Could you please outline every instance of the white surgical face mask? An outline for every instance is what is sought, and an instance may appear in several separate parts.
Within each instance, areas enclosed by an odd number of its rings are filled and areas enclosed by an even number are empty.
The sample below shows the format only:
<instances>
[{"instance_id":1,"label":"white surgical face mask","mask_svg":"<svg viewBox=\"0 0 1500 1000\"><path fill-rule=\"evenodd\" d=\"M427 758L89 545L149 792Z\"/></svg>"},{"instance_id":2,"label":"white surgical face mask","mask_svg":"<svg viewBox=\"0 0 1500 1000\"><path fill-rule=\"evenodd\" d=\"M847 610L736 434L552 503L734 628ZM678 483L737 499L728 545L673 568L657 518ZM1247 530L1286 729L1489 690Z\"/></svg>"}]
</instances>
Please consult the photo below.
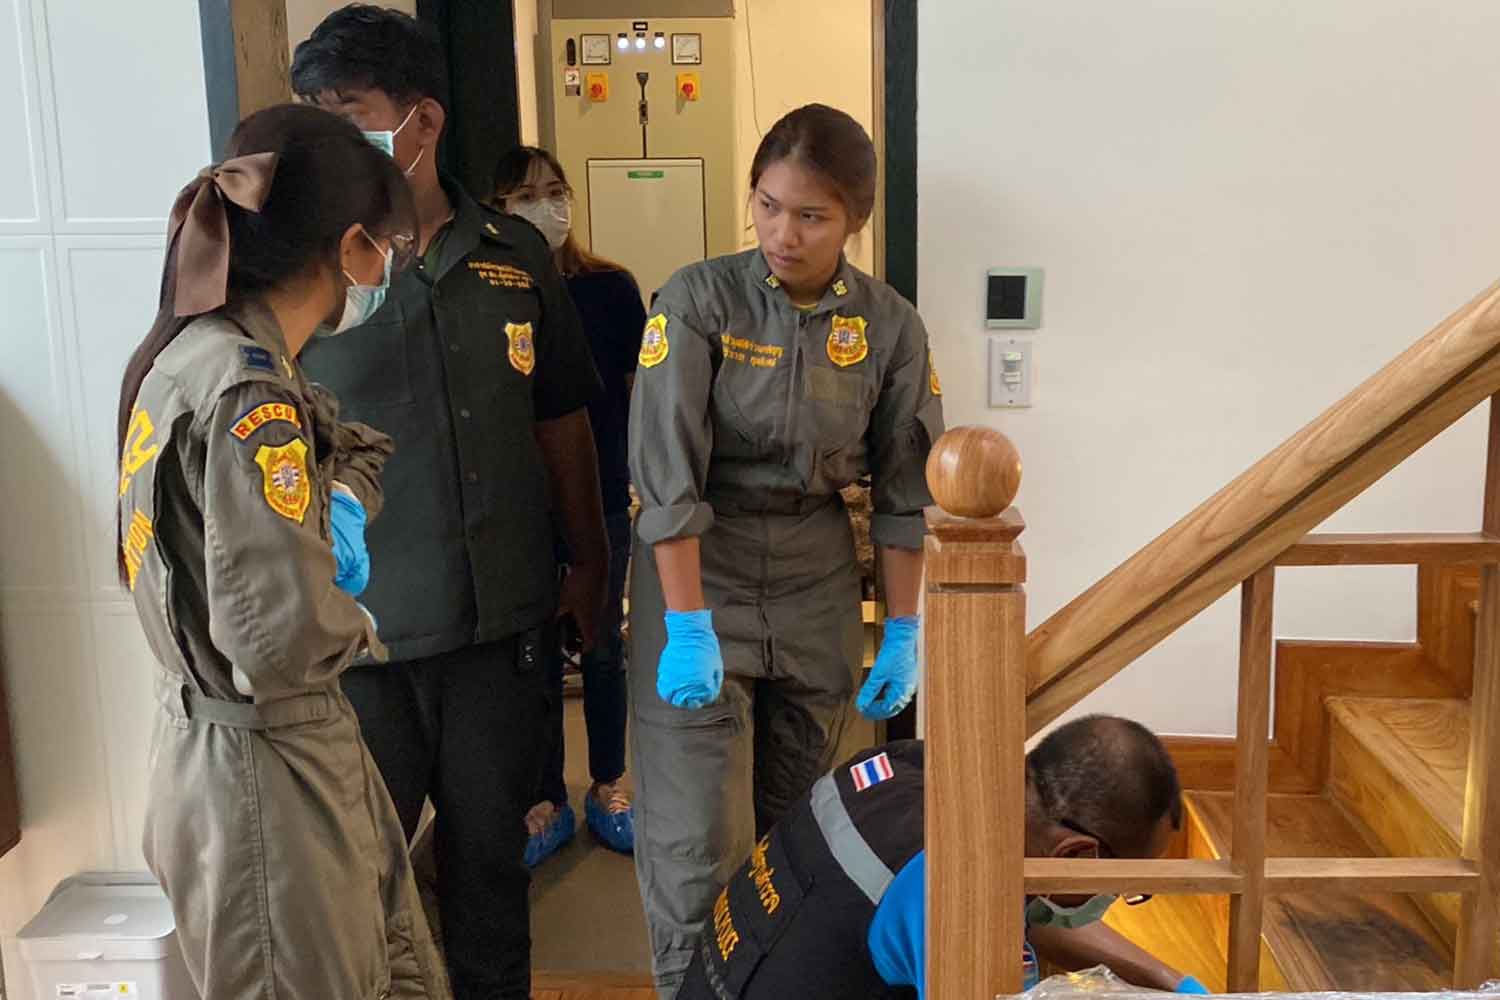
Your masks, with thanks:
<instances>
[{"instance_id":1,"label":"white surgical face mask","mask_svg":"<svg viewBox=\"0 0 1500 1000\"><path fill-rule=\"evenodd\" d=\"M534 224L545 238L550 248L555 251L563 245L571 229L572 202L565 194L550 198L542 199L516 207L512 213Z\"/></svg>"},{"instance_id":2,"label":"white surgical face mask","mask_svg":"<svg viewBox=\"0 0 1500 1000\"><path fill-rule=\"evenodd\" d=\"M1099 921L1118 897L1114 895L1095 895L1077 907L1061 907L1044 896L1036 896L1028 902L1025 916L1028 926L1039 927L1054 926L1065 929L1076 929Z\"/></svg>"},{"instance_id":3,"label":"white surgical face mask","mask_svg":"<svg viewBox=\"0 0 1500 1000\"><path fill-rule=\"evenodd\" d=\"M347 289L345 305L338 323L327 335L335 336L366 322L383 304L389 287L393 260L393 251L388 249L383 251L385 263L382 284L376 286L360 284L347 270L342 271L351 283ZM379 249L378 244L365 233L366 238Z\"/></svg>"},{"instance_id":4,"label":"white surgical face mask","mask_svg":"<svg viewBox=\"0 0 1500 1000\"><path fill-rule=\"evenodd\" d=\"M416 111L416 104L395 130L362 131L364 138L394 159L395 154L394 143L395 136L401 131L410 120ZM406 176L410 176L425 153L424 146L410 166L403 171Z\"/></svg>"}]
</instances>

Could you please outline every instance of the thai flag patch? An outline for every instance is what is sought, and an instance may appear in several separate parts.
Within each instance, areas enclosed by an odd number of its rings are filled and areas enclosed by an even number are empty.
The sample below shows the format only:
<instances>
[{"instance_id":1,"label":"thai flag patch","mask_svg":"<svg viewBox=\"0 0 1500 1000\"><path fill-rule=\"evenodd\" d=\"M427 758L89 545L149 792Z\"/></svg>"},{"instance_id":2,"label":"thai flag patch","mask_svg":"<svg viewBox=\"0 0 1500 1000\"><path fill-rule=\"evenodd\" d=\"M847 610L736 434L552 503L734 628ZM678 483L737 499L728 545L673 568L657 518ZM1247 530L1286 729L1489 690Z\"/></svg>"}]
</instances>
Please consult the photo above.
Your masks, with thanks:
<instances>
[{"instance_id":1,"label":"thai flag patch","mask_svg":"<svg viewBox=\"0 0 1500 1000\"><path fill-rule=\"evenodd\" d=\"M854 786L856 791L863 791L893 777L893 771L886 752L881 752L875 756L851 767L850 771Z\"/></svg>"}]
</instances>

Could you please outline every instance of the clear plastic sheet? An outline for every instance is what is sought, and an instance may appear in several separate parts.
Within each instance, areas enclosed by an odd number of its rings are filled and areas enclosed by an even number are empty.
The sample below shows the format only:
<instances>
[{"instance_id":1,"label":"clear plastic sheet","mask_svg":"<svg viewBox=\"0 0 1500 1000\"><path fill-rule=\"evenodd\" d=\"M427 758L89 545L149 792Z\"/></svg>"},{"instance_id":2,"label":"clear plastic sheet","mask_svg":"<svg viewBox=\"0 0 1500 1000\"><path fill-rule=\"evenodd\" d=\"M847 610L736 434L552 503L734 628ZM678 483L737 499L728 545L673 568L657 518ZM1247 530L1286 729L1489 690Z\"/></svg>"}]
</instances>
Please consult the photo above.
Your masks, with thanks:
<instances>
[{"instance_id":1,"label":"clear plastic sheet","mask_svg":"<svg viewBox=\"0 0 1500 1000\"><path fill-rule=\"evenodd\" d=\"M1124 981L1102 966L1086 970L1053 976L1044 980L1027 992L1016 995L1024 1000L1079 1000L1100 995L1127 1000L1134 998L1159 1000L1168 994L1135 986ZM1500 998L1500 981L1488 983L1478 992L1446 991L1439 993L1351 993L1339 992L1256 994L1216 994L1220 997L1274 997L1278 1000L1386 1000L1440 997L1456 999L1469 998L1489 1000ZM1003 994L995 999L1002 1000Z\"/></svg>"}]
</instances>

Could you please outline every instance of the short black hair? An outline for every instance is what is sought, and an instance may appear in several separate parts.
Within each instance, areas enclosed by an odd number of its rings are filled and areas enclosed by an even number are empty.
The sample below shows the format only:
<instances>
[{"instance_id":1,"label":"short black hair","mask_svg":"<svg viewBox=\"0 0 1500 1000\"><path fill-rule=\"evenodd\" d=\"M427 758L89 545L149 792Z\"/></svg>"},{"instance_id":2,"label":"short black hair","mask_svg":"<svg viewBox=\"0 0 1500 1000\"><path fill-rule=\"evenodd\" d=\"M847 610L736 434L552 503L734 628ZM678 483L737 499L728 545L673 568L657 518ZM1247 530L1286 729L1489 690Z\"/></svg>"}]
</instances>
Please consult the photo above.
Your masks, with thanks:
<instances>
[{"instance_id":1,"label":"short black hair","mask_svg":"<svg viewBox=\"0 0 1500 1000\"><path fill-rule=\"evenodd\" d=\"M1027 778L1045 818L1055 823L1064 821L1104 840L1112 850L1128 857L1145 855L1152 834L1165 815L1175 830L1181 828L1183 806L1179 779L1171 757L1159 739L1141 724L1115 716L1091 715L1067 723L1050 733L1026 756Z\"/></svg>"},{"instance_id":2,"label":"short black hair","mask_svg":"<svg viewBox=\"0 0 1500 1000\"><path fill-rule=\"evenodd\" d=\"M353 3L334 11L296 48L291 69L292 88L299 98L310 99L321 93L358 89L379 90L398 103L413 104L424 97L433 99L447 109L448 103L444 52L435 31L409 14L376 5Z\"/></svg>"}]
</instances>

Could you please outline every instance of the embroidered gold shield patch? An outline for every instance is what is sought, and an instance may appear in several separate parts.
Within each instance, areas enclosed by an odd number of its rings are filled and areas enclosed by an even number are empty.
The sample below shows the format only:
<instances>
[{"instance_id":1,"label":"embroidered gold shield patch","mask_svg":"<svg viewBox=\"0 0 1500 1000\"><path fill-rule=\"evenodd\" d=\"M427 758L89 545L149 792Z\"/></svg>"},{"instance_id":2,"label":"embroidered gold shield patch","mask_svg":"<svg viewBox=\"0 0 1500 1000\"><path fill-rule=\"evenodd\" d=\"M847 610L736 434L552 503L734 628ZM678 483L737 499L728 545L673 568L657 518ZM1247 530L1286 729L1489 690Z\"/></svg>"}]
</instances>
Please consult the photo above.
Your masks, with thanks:
<instances>
[{"instance_id":1,"label":"embroidered gold shield patch","mask_svg":"<svg viewBox=\"0 0 1500 1000\"><path fill-rule=\"evenodd\" d=\"M834 315L827 343L827 352L831 362L840 367L849 367L862 361L868 356L868 344L865 333L866 321L861 317L846 317Z\"/></svg>"},{"instance_id":2,"label":"embroidered gold shield patch","mask_svg":"<svg viewBox=\"0 0 1500 1000\"><path fill-rule=\"evenodd\" d=\"M669 344L667 336L667 317L663 314L657 314L649 319L644 330L638 362L643 367L653 367L665 360L669 352Z\"/></svg>"},{"instance_id":3,"label":"embroidered gold shield patch","mask_svg":"<svg viewBox=\"0 0 1500 1000\"><path fill-rule=\"evenodd\" d=\"M267 504L278 514L299 524L303 522L311 497L311 486L307 471L307 444L300 439L294 439L285 445L277 447L263 445L258 449L255 460L263 471L263 491Z\"/></svg>"},{"instance_id":4,"label":"embroidered gold shield patch","mask_svg":"<svg viewBox=\"0 0 1500 1000\"><path fill-rule=\"evenodd\" d=\"M535 347L532 323L528 322L521 324L506 323L505 330L508 341L508 358L513 367L523 375L531 375L535 366Z\"/></svg>"},{"instance_id":5,"label":"embroidered gold shield patch","mask_svg":"<svg viewBox=\"0 0 1500 1000\"><path fill-rule=\"evenodd\" d=\"M943 396L938 374L932 356L930 348L928 352L929 358L929 382L932 395L939 397Z\"/></svg>"}]
</instances>

